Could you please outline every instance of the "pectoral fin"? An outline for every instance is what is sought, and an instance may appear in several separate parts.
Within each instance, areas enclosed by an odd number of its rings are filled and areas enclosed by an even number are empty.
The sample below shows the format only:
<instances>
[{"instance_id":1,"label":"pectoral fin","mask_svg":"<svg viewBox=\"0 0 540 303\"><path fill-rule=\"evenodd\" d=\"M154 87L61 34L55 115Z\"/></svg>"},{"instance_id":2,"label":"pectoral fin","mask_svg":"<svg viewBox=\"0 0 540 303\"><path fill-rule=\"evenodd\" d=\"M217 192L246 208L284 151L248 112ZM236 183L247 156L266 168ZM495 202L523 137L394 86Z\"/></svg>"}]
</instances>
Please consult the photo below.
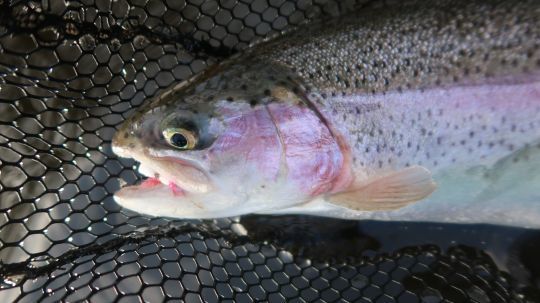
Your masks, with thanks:
<instances>
[{"instance_id":1,"label":"pectoral fin","mask_svg":"<svg viewBox=\"0 0 540 303\"><path fill-rule=\"evenodd\" d=\"M418 201L430 195L435 189L436 185L431 176L430 171L423 167L419 166L412 166L372 180L368 180L359 184L354 185L348 190L328 197L328 201L337 205L360 211L369 211L392 210L401 208Z\"/></svg>"}]
</instances>

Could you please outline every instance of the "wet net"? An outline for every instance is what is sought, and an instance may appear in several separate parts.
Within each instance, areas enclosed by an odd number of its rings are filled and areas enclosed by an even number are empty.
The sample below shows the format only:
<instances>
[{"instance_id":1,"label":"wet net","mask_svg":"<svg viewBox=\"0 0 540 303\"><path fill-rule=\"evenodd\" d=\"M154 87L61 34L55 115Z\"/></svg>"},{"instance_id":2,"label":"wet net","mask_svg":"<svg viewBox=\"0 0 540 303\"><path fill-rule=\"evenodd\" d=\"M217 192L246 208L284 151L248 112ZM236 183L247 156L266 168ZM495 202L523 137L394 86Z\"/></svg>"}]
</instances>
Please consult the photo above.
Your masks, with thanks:
<instances>
[{"instance_id":1,"label":"wet net","mask_svg":"<svg viewBox=\"0 0 540 303\"><path fill-rule=\"evenodd\" d=\"M425 232L426 226L346 222L317 218L249 216L241 219L206 221L189 221L147 217L121 208L113 202L112 195L124 183L139 181L135 162L112 155L110 142L117 126L145 100L173 84L181 81L256 41L313 19L333 17L350 10L392 4L372 1L304 0L295 1L281 0L145 0L19 1L0 0L0 302L74 301L113 302L158 302L166 300L193 302L237 301L364 302L540 302L537 289L540 270L534 262L525 263L525 274L512 275L512 266L502 270L491 256L480 249L465 245L419 245L436 241L438 226L433 227L432 240L421 238L406 242L400 238ZM540 250L524 240L516 258L521 261L535 259L526 255ZM513 236L519 232L489 231L485 234ZM364 234L365 229L379 232L384 240ZM530 232L526 235L539 240L538 233Z\"/></svg>"}]
</instances>

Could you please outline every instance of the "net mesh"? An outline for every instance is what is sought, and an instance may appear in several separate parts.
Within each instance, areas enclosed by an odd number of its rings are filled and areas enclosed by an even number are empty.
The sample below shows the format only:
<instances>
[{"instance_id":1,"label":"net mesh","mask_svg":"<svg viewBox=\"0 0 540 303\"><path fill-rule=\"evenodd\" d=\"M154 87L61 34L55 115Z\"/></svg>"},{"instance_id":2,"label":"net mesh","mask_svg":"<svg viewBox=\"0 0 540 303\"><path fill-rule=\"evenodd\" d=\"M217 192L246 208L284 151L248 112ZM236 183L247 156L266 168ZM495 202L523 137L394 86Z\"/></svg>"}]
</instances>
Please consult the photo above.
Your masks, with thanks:
<instances>
[{"instance_id":1,"label":"net mesh","mask_svg":"<svg viewBox=\"0 0 540 303\"><path fill-rule=\"evenodd\" d=\"M313 19L333 17L350 10L389 3L358 0L349 1L327 0L225 0L219 1L187 0L152 0L16 1L0 0L0 295L2 301L43 302L91 300L95 302L134 301L158 302L167 299L190 302L240 301L411 302L533 302L539 299L531 285L516 282L514 278L500 270L489 256L481 251L458 245L444 250L436 246L419 246L395 249L384 254L367 244L342 259L325 258L316 261L271 240L275 234L261 233L264 237L251 237L261 224L236 219L199 222L147 217L122 209L114 203L112 196L122 182L133 183L140 179L133 161L116 157L111 151L111 139L117 126L146 99L256 41Z\"/></svg>"}]
</instances>

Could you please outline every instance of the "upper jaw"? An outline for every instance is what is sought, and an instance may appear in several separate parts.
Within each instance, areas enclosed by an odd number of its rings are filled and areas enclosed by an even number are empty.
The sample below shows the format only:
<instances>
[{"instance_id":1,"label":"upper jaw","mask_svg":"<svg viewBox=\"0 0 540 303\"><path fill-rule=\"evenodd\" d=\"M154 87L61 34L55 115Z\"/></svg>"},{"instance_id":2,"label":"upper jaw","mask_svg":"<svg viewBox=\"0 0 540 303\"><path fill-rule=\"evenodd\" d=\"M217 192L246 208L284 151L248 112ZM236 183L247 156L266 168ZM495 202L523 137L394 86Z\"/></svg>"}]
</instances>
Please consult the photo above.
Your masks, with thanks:
<instances>
[{"instance_id":1,"label":"upper jaw","mask_svg":"<svg viewBox=\"0 0 540 303\"><path fill-rule=\"evenodd\" d=\"M152 156L146 153L138 153L130 155L140 163L138 170L139 173L150 178L154 178L164 185L168 186L173 192L177 191L199 193L204 193L212 190L212 183L210 178L203 168L192 161L169 156L158 157Z\"/></svg>"},{"instance_id":2,"label":"upper jaw","mask_svg":"<svg viewBox=\"0 0 540 303\"><path fill-rule=\"evenodd\" d=\"M203 161L191 160L189 152L182 152L182 158L176 157L179 155L173 151L169 150L149 149L144 147L138 139L132 136L124 136L118 132L113 140L112 149L115 154L121 157L128 158L132 158L140 163L138 172L145 176L159 180L165 190L169 187L173 193L182 192L204 193L209 191L212 186L210 177L199 163ZM143 189L138 186L131 186L129 191L137 191ZM152 189L156 190L159 188L155 187ZM198 155L191 155L192 157Z\"/></svg>"}]
</instances>

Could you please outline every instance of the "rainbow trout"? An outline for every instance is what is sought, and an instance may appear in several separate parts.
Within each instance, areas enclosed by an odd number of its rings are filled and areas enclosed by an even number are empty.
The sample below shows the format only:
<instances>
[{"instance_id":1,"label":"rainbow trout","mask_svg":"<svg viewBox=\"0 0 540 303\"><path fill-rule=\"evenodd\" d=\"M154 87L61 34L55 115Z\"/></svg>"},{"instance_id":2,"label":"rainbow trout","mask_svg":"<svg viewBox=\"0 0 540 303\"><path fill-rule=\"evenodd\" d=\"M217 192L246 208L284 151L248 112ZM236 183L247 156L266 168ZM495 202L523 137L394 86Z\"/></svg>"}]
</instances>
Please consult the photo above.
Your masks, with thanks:
<instances>
[{"instance_id":1,"label":"rainbow trout","mask_svg":"<svg viewBox=\"0 0 540 303\"><path fill-rule=\"evenodd\" d=\"M184 218L215 218L253 213L276 214L307 214L352 219L404 220L499 224L540 228L540 1L440 1L432 4L405 4L355 13L335 20L314 24L251 48L166 91L146 104L119 129L113 141L113 151L121 157L131 157L140 162L139 172L149 177L139 185L123 187L114 197L124 207L146 214Z\"/></svg>"}]
</instances>

